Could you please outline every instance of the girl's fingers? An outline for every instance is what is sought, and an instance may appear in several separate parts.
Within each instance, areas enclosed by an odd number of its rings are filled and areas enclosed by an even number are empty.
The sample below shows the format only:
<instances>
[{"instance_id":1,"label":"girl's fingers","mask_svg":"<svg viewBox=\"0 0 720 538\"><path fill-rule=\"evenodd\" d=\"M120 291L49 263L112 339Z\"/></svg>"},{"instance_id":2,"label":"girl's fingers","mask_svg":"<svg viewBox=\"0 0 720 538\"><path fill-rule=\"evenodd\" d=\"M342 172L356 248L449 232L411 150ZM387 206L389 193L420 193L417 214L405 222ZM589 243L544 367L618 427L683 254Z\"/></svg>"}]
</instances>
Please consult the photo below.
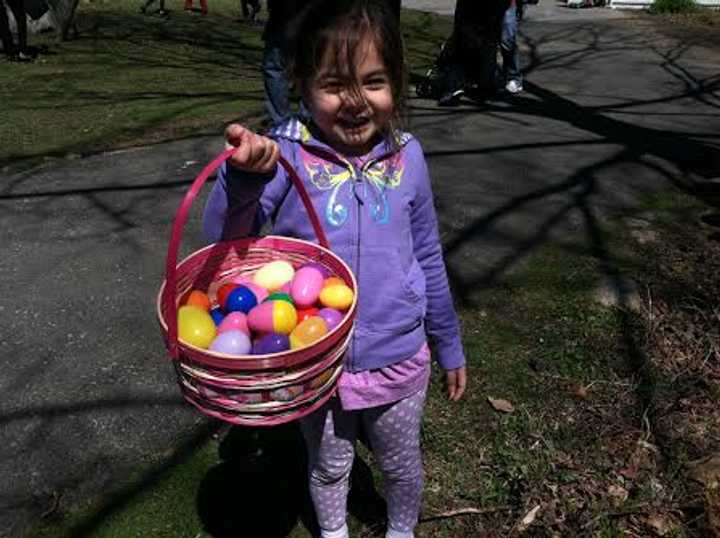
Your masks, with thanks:
<instances>
[{"instance_id":1,"label":"girl's fingers","mask_svg":"<svg viewBox=\"0 0 720 538\"><path fill-rule=\"evenodd\" d=\"M262 155L258 162L258 168L265 172L265 173L270 172L274 169L277 163L277 157L278 151L277 144L272 140L265 138L264 142Z\"/></svg>"},{"instance_id":2,"label":"girl's fingers","mask_svg":"<svg viewBox=\"0 0 720 538\"><path fill-rule=\"evenodd\" d=\"M240 146L242 143L246 135L250 133L246 128L239 124L230 124L225 130L225 137L228 143L234 146Z\"/></svg>"},{"instance_id":3,"label":"girl's fingers","mask_svg":"<svg viewBox=\"0 0 720 538\"><path fill-rule=\"evenodd\" d=\"M228 145L237 148L229 160L231 165L241 170L259 173L266 173L272 171L277 163L279 152L277 145L274 141L264 136L255 133L238 124L230 124L225 131L225 135Z\"/></svg>"}]
</instances>

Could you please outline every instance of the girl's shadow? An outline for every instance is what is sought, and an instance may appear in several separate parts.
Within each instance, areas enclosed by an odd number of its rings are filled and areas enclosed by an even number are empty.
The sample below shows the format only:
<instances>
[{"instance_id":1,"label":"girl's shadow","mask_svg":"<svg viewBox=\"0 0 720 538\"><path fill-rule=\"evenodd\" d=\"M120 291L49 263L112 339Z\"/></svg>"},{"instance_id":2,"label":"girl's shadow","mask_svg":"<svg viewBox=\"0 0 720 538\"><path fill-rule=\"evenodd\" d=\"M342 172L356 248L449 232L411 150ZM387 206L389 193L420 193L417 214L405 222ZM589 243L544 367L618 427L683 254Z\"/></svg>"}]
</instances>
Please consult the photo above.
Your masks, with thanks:
<instances>
[{"instance_id":1,"label":"girl's shadow","mask_svg":"<svg viewBox=\"0 0 720 538\"><path fill-rule=\"evenodd\" d=\"M312 537L320 534L308 490L306 449L297 422L270 428L232 427L220 443L219 452L221 463L208 470L199 487L197 498L197 509L205 531L216 538L234 537L255 538L286 538L300 521ZM370 469L360 458L356 458L351 477L352 488L348 502L349 509L358 520L372 526L385 520L385 502L376 491Z\"/></svg>"}]
</instances>

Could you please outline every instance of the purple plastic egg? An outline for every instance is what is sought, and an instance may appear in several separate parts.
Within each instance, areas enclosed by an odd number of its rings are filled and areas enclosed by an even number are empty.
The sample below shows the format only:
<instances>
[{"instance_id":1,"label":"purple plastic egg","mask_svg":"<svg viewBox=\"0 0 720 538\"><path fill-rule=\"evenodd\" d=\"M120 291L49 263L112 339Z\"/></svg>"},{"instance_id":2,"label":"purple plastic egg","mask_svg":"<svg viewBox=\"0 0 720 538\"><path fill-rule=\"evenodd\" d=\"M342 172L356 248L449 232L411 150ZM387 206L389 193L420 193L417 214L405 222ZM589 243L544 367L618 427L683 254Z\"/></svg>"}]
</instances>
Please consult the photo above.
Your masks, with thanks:
<instances>
[{"instance_id":1,"label":"purple plastic egg","mask_svg":"<svg viewBox=\"0 0 720 538\"><path fill-rule=\"evenodd\" d=\"M214 339L210 346L210 351L216 352L229 355L245 355L249 354L252 346L248 335L239 330L230 330L221 333Z\"/></svg>"},{"instance_id":2,"label":"purple plastic egg","mask_svg":"<svg viewBox=\"0 0 720 538\"><path fill-rule=\"evenodd\" d=\"M324 283L324 278L323 273L314 265L313 266L307 265L302 267L296 272L291 284L291 296L296 305L301 308L306 308L314 305L317 300Z\"/></svg>"},{"instance_id":3,"label":"purple plastic egg","mask_svg":"<svg viewBox=\"0 0 720 538\"><path fill-rule=\"evenodd\" d=\"M339 311L331 308L324 308L319 311L317 315L323 319L326 323L328 330L331 330L337 326L341 322L343 318L343 314Z\"/></svg>"},{"instance_id":4,"label":"purple plastic egg","mask_svg":"<svg viewBox=\"0 0 720 538\"><path fill-rule=\"evenodd\" d=\"M287 335L278 333L269 333L256 340L252 348L252 354L256 355L276 353L288 350L290 346L289 342L289 338Z\"/></svg>"}]
</instances>

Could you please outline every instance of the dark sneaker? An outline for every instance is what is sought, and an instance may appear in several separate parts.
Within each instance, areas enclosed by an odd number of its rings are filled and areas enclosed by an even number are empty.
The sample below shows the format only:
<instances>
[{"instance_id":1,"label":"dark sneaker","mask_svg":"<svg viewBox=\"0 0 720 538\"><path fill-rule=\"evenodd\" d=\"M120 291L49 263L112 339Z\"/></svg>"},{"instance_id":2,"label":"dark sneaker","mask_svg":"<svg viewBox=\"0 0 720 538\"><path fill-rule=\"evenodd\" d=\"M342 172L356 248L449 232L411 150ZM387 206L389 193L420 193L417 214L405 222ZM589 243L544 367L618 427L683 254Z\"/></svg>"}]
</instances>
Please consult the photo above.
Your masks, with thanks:
<instances>
[{"instance_id":1,"label":"dark sneaker","mask_svg":"<svg viewBox=\"0 0 720 538\"><path fill-rule=\"evenodd\" d=\"M438 101L438 105L446 107L454 107L459 105L460 99L465 93L463 89L458 89L454 90L450 90L439 97Z\"/></svg>"}]
</instances>

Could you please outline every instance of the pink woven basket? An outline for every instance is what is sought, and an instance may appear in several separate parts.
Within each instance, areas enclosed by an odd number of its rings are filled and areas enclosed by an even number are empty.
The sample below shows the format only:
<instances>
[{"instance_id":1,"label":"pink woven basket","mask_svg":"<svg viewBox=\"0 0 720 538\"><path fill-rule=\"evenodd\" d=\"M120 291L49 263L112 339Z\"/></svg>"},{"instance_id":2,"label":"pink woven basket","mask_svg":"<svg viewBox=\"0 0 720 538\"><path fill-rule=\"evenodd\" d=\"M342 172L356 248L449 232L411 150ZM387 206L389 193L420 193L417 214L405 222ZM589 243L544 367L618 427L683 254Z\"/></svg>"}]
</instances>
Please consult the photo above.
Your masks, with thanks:
<instances>
[{"instance_id":1,"label":"pink woven basket","mask_svg":"<svg viewBox=\"0 0 720 538\"><path fill-rule=\"evenodd\" d=\"M356 298L338 325L324 337L305 348L267 355L231 356L195 347L178 339L177 316L180 298L193 289L208 290L212 296L212 287L238 277L251 274L268 262L281 259L288 261L296 268L308 262L320 263L332 274L341 278L357 293L357 283L349 267L330 250L328 242L310 198L296 172L282 156L280 161L298 192L305 207L320 245L288 237L270 236L219 242L196 251L179 263L177 259L182 231L191 206L208 177L234 152L229 148L207 165L197 177L186 194L175 216L167 256L165 277L157 297L157 314L168 351L175 367L179 386L185 399L205 414L235 424L261 426L270 426L288 422L306 415L320 406L334 394L342 368L344 356L351 339L357 304Z\"/></svg>"}]
</instances>

